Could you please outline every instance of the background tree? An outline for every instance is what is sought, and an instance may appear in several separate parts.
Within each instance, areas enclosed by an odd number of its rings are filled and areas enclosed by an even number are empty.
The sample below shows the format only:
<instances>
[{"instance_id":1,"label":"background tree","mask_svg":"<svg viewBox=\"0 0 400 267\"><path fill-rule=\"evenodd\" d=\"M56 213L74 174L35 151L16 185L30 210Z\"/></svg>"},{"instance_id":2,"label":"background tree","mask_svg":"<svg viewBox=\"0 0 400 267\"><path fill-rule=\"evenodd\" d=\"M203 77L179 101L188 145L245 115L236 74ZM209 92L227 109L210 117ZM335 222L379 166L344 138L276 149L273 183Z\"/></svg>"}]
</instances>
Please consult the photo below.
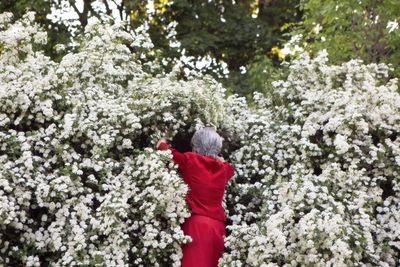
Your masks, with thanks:
<instances>
[{"instance_id":1,"label":"background tree","mask_svg":"<svg viewBox=\"0 0 400 267\"><path fill-rule=\"evenodd\" d=\"M331 0L302 0L300 7L303 12L303 19L294 29L293 34L302 34L305 42L310 51L315 52L323 49L327 49L328 53L332 55L331 61L335 63L340 63L353 58L359 58L368 63L374 62L375 63L383 62L392 64L396 70L393 75L399 76L400 56L397 52L400 47L400 32L398 29L400 6L400 1L384 0L338 1Z\"/></svg>"},{"instance_id":2,"label":"background tree","mask_svg":"<svg viewBox=\"0 0 400 267\"><path fill-rule=\"evenodd\" d=\"M226 63L230 74L228 79L222 79L223 83L234 91L243 94L250 94L256 90L257 81L253 81L253 76L245 75L246 66L253 69L262 61L264 66L277 67L279 61L269 55L271 48L283 42L284 38L284 25L299 21L301 14L298 7L299 1L290 0L278 1L247 0L241 1L190 1L186 0L168 1L154 1L154 8L151 12L145 7L146 3L142 1L130 1L129 9L134 10L131 17L133 24L141 24L148 21L150 29L150 34L155 45L170 55L176 55L184 50L187 55L197 58L209 56L218 62ZM167 26L173 22L177 22L175 39L182 45L178 49L169 46ZM211 69L208 73L215 74L215 69Z\"/></svg>"},{"instance_id":3,"label":"background tree","mask_svg":"<svg viewBox=\"0 0 400 267\"><path fill-rule=\"evenodd\" d=\"M148 32L154 45L153 58L163 58L166 71L170 71L177 63L175 59L180 59L182 55L195 61L202 58L209 63L199 64L183 64L189 68L201 68L203 73L207 73L217 77L224 77L221 81L235 92L243 94L250 94L257 89L259 82L253 80L251 75L244 75L245 65L249 68L265 63L268 68L277 67L279 60L274 60L269 53L272 47L278 45L284 40L282 28L285 24L297 22L301 17L299 10L299 0L248 0L238 1L224 0L220 1L166 0L145 1L131 0L127 1L85 0L80 1L62 0L45 1L41 0L29 1L15 1L5 0L0 5L0 12L10 11L18 18L28 10L34 11L38 14L36 21L46 28L50 39L47 50L52 57L56 56L54 48L55 40L59 39L57 43L68 43L72 34L83 31L92 16L102 20L109 16L117 21L127 21L126 30L135 29L144 24L148 26ZM225 75L228 69L230 73L229 78Z\"/></svg>"}]
</instances>

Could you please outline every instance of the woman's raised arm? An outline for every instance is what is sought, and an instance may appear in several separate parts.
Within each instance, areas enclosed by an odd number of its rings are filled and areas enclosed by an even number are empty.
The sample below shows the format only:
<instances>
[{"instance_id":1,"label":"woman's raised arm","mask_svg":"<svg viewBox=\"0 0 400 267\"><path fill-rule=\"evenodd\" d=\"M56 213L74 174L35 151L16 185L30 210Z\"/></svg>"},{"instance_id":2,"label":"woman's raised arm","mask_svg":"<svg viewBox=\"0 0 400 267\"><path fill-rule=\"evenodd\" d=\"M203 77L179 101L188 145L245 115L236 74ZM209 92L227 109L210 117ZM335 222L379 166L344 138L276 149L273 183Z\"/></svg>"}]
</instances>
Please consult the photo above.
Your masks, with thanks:
<instances>
[{"instance_id":1,"label":"woman's raised arm","mask_svg":"<svg viewBox=\"0 0 400 267\"><path fill-rule=\"evenodd\" d=\"M160 139L157 144L156 146L157 150L170 150L173 156L173 160L174 164L177 164L180 168L184 167L187 162L187 156L183 153L180 152L168 145L167 141L164 139Z\"/></svg>"}]
</instances>

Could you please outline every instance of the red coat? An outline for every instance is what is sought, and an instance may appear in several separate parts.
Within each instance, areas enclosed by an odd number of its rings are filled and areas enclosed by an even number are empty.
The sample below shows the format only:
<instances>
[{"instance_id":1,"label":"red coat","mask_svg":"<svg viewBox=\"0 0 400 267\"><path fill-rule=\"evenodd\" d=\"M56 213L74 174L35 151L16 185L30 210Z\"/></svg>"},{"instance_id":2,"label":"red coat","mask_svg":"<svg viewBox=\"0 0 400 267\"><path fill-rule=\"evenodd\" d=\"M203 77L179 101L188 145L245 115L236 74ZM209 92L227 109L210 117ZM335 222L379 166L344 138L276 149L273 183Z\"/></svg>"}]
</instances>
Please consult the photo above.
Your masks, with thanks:
<instances>
[{"instance_id":1,"label":"red coat","mask_svg":"<svg viewBox=\"0 0 400 267\"><path fill-rule=\"evenodd\" d=\"M226 185L233 175L234 169L230 164L211 157L192 152L181 153L171 147L166 143L161 143L158 147L159 150L170 150L173 156L173 162L178 165L178 169L182 176L185 183L189 186L189 190L186 196L186 201L191 211L191 216L186 220L182 226L184 233L192 237L192 242L183 246L183 257L181 263L181 267L216 267L219 259L224 250L225 226L226 217L222 205L222 201Z\"/></svg>"}]
</instances>

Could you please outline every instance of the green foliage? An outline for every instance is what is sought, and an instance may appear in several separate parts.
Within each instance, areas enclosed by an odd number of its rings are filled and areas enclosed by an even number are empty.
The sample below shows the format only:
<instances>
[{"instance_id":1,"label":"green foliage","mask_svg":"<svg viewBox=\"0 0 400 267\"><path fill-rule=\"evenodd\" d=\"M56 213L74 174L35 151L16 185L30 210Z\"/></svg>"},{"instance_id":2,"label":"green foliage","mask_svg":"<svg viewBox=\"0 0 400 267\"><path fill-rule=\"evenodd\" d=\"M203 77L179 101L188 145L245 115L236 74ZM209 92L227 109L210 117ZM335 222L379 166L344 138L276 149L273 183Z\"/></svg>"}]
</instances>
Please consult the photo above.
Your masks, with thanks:
<instances>
[{"instance_id":1,"label":"green foliage","mask_svg":"<svg viewBox=\"0 0 400 267\"><path fill-rule=\"evenodd\" d=\"M335 63L340 63L355 58L359 58L368 63L378 63L382 62L391 64L396 68L395 75L399 77L400 73L399 67L400 55L397 51L400 47L400 31L388 28L388 22L399 20L400 2L392 0L383 0L379 1L373 0L349 1L323 0L301 0L301 7L304 13L303 21L293 30L292 34L302 34L307 45L310 51L316 52L322 49L326 49L330 55L335 55L330 59Z\"/></svg>"},{"instance_id":2,"label":"green foliage","mask_svg":"<svg viewBox=\"0 0 400 267\"><path fill-rule=\"evenodd\" d=\"M244 1L234 4L230 1L224 1L220 4L214 1L204 4L194 1L181 0L176 2L176 6L172 4L171 9L172 15L178 23L178 38L182 43L183 47L187 49L190 54L195 55L209 53L215 58L226 62L230 70L237 70L252 60L257 53L267 53L271 48L275 44L279 41L281 33L278 28L285 22L290 21L296 18L295 1L278 1L263 7L257 18L252 18L252 5L254 1Z\"/></svg>"},{"instance_id":3,"label":"green foliage","mask_svg":"<svg viewBox=\"0 0 400 267\"><path fill-rule=\"evenodd\" d=\"M261 92L267 94L273 89L271 83L277 80L284 79L287 74L287 67L272 60L269 56L264 55L260 55L255 57L254 61L247 65L243 72L238 71L234 73L231 73L230 78L224 81L224 85L228 88L233 92L237 93L246 97L248 101L252 102L252 97L254 92Z\"/></svg>"},{"instance_id":4,"label":"green foliage","mask_svg":"<svg viewBox=\"0 0 400 267\"><path fill-rule=\"evenodd\" d=\"M284 25L296 22L302 17L298 7L300 1L294 0L272 1L256 1L252 0L240 1L195 1L185 0L167 1L159 0L154 2L155 9L152 15L146 11L146 1L129 1L127 8L131 10L132 25L139 25L147 21L150 28L149 33L156 48L160 48L169 57L178 57L183 49L188 56L199 57L209 56L217 61L226 63L230 73L228 80L223 80L224 84L230 87L232 92L248 95L259 88L260 82L256 80L259 75L256 70L265 68L264 63L268 64L267 70L274 67L267 55L272 47L283 41ZM167 36L168 34L167 25L177 21L176 34L172 37L181 43L181 47L177 48L170 47ZM247 75L241 75L239 69L243 66L247 66L253 71ZM214 72L219 70L214 70L209 73L216 76Z\"/></svg>"}]
</instances>

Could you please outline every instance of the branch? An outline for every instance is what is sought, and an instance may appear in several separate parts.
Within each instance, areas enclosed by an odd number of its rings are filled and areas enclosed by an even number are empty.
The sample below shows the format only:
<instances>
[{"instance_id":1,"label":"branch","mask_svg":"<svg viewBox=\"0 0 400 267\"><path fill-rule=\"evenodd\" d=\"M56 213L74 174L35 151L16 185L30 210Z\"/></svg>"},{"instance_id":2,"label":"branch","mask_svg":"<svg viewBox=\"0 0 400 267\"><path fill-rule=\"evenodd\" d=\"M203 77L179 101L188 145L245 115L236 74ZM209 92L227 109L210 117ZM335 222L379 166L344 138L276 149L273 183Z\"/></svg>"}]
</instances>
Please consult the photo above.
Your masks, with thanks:
<instances>
[{"instance_id":1,"label":"branch","mask_svg":"<svg viewBox=\"0 0 400 267\"><path fill-rule=\"evenodd\" d=\"M76 5L75 1L71 0L68 1L76 13L78 14L79 20L83 29L82 30L86 27L87 23L88 7L87 8L88 3L90 6L90 1L89 4L87 0L85 0L83 1L84 7L82 12L79 12L79 10Z\"/></svg>"},{"instance_id":2,"label":"branch","mask_svg":"<svg viewBox=\"0 0 400 267\"><path fill-rule=\"evenodd\" d=\"M79 10L75 4L75 1L71 0L69 0L70 5L72 6L74 10L78 15L81 19L82 14L83 13L79 12Z\"/></svg>"},{"instance_id":3,"label":"branch","mask_svg":"<svg viewBox=\"0 0 400 267\"><path fill-rule=\"evenodd\" d=\"M124 3L125 2L121 1L121 5L118 5L116 1L113 0L113 1L117 7L117 9L118 9L121 20L122 21L124 20L123 15Z\"/></svg>"},{"instance_id":4,"label":"branch","mask_svg":"<svg viewBox=\"0 0 400 267\"><path fill-rule=\"evenodd\" d=\"M102 20L101 16L98 14L99 13L95 11L91 5L89 5L88 8L88 10L92 12L94 16L95 16L100 20Z\"/></svg>"},{"instance_id":5,"label":"branch","mask_svg":"<svg viewBox=\"0 0 400 267\"><path fill-rule=\"evenodd\" d=\"M106 8L106 14L110 16L112 13L112 12L107 1L108 0L103 0L103 2Z\"/></svg>"},{"instance_id":6,"label":"branch","mask_svg":"<svg viewBox=\"0 0 400 267\"><path fill-rule=\"evenodd\" d=\"M259 14L263 13L265 4L265 0L259 0L258 3L258 14Z\"/></svg>"}]
</instances>

